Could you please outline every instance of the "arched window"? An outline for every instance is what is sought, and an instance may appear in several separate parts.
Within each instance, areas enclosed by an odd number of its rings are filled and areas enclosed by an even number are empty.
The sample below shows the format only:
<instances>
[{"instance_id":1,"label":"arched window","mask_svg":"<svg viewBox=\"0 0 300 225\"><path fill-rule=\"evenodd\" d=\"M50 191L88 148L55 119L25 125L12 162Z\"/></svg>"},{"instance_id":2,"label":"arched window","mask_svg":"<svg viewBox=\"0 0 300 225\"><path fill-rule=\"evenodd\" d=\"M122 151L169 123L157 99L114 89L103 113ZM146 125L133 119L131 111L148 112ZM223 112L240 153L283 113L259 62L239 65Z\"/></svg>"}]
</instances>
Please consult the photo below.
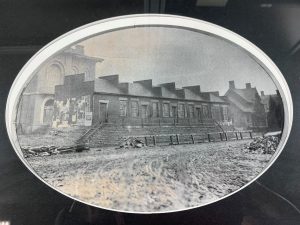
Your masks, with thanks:
<instances>
[{"instance_id":1,"label":"arched window","mask_svg":"<svg viewBox=\"0 0 300 225\"><path fill-rule=\"evenodd\" d=\"M52 99L50 99L46 101L43 107L43 124L46 124L51 125L53 117L54 104L54 100Z\"/></svg>"},{"instance_id":2,"label":"arched window","mask_svg":"<svg viewBox=\"0 0 300 225\"><path fill-rule=\"evenodd\" d=\"M72 69L72 74L79 74L79 71L77 67L75 66L73 66Z\"/></svg>"},{"instance_id":3,"label":"arched window","mask_svg":"<svg viewBox=\"0 0 300 225\"><path fill-rule=\"evenodd\" d=\"M47 68L46 73L45 79L44 79L41 81L43 86L44 86L44 90L50 93L54 93L55 87L57 85L61 84L63 76L63 69L60 65L56 64L52 64Z\"/></svg>"}]
</instances>

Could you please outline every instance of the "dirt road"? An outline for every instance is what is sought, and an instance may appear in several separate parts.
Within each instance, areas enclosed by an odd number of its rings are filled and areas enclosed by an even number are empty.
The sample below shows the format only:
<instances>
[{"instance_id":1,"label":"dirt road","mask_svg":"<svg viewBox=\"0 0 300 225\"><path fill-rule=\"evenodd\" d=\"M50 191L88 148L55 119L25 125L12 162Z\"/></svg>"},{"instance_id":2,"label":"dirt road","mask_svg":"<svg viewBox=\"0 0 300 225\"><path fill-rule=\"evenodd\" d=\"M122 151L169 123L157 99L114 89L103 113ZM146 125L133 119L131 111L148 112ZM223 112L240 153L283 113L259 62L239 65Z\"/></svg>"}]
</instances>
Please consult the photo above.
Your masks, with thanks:
<instances>
[{"instance_id":1,"label":"dirt road","mask_svg":"<svg viewBox=\"0 0 300 225\"><path fill-rule=\"evenodd\" d=\"M175 210L197 206L217 199L236 190L254 178L266 165L272 155L251 154L243 150L244 146L249 140L188 145L150 147L139 149L102 149L101 151L94 149L88 152L42 157L34 157L27 159L39 175L51 185L72 196L95 205L119 210L146 212Z\"/></svg>"}]
</instances>

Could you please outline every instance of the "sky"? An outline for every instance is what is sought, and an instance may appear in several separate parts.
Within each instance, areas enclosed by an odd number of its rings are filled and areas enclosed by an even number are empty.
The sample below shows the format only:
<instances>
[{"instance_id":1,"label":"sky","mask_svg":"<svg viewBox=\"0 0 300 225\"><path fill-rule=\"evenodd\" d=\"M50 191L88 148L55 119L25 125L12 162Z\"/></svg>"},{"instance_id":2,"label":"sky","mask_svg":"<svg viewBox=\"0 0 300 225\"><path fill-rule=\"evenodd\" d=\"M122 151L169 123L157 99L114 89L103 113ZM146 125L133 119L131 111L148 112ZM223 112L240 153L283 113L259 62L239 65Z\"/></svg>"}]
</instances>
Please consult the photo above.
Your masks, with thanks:
<instances>
[{"instance_id":1,"label":"sky","mask_svg":"<svg viewBox=\"0 0 300 225\"><path fill-rule=\"evenodd\" d=\"M231 43L220 38L197 32L178 28L156 27L135 27L111 32L93 37L77 44L84 45L86 55L102 58L104 61L97 64L96 71L96 77L115 74L119 74L120 82L130 82L138 80L152 79L154 85L171 82L176 82L176 87L180 88L184 86L196 85L200 85L202 91L219 91L222 96L228 89L228 80L234 80L236 88L244 88L246 83L251 83L253 87L255 86L259 92L262 90L267 94L274 94L276 91L276 87L270 77L256 61L244 50Z\"/></svg>"}]
</instances>

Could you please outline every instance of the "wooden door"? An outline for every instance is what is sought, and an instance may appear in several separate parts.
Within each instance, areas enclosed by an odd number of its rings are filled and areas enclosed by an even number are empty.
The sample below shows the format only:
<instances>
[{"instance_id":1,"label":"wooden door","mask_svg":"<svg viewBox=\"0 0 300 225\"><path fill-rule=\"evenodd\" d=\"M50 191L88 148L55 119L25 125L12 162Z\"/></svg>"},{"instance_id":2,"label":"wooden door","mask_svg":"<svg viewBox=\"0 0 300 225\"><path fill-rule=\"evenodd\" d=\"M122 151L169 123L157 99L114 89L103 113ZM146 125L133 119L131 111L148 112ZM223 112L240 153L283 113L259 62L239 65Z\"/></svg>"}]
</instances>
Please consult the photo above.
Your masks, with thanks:
<instances>
[{"instance_id":1,"label":"wooden door","mask_svg":"<svg viewBox=\"0 0 300 225\"><path fill-rule=\"evenodd\" d=\"M198 119L198 121L201 121L202 117L201 112L201 108L196 108L196 115Z\"/></svg>"},{"instance_id":2,"label":"wooden door","mask_svg":"<svg viewBox=\"0 0 300 225\"><path fill-rule=\"evenodd\" d=\"M44 106L43 118L43 122L44 124L51 125L53 117L54 105L53 107L54 103L54 100L51 99L47 101Z\"/></svg>"},{"instance_id":3,"label":"wooden door","mask_svg":"<svg viewBox=\"0 0 300 225\"><path fill-rule=\"evenodd\" d=\"M108 113L107 111L108 107L108 103L100 102L99 109L99 121L102 122L107 122L107 114L108 116L107 112Z\"/></svg>"}]
</instances>

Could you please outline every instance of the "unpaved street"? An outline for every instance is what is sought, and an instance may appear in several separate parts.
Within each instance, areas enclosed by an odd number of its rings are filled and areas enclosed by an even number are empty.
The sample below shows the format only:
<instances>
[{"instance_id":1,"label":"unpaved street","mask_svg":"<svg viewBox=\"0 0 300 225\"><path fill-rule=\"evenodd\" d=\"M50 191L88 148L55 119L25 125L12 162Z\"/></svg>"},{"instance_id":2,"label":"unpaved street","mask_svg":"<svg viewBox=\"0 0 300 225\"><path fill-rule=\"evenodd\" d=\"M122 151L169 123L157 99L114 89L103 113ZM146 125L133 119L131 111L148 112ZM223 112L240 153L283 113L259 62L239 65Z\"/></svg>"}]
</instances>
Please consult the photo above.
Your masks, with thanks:
<instances>
[{"instance_id":1,"label":"unpaved street","mask_svg":"<svg viewBox=\"0 0 300 225\"><path fill-rule=\"evenodd\" d=\"M29 162L39 175L51 185L65 193L89 203L108 208L129 211L138 211L143 212L176 210L199 205L222 197L231 192L236 190L254 178L270 160L271 156L243 151L244 145L249 143L249 140L214 143L207 143L192 145L179 145L141 148L142 149L118 149L108 148L99 150L94 148L88 152L27 158Z\"/></svg>"}]
</instances>

